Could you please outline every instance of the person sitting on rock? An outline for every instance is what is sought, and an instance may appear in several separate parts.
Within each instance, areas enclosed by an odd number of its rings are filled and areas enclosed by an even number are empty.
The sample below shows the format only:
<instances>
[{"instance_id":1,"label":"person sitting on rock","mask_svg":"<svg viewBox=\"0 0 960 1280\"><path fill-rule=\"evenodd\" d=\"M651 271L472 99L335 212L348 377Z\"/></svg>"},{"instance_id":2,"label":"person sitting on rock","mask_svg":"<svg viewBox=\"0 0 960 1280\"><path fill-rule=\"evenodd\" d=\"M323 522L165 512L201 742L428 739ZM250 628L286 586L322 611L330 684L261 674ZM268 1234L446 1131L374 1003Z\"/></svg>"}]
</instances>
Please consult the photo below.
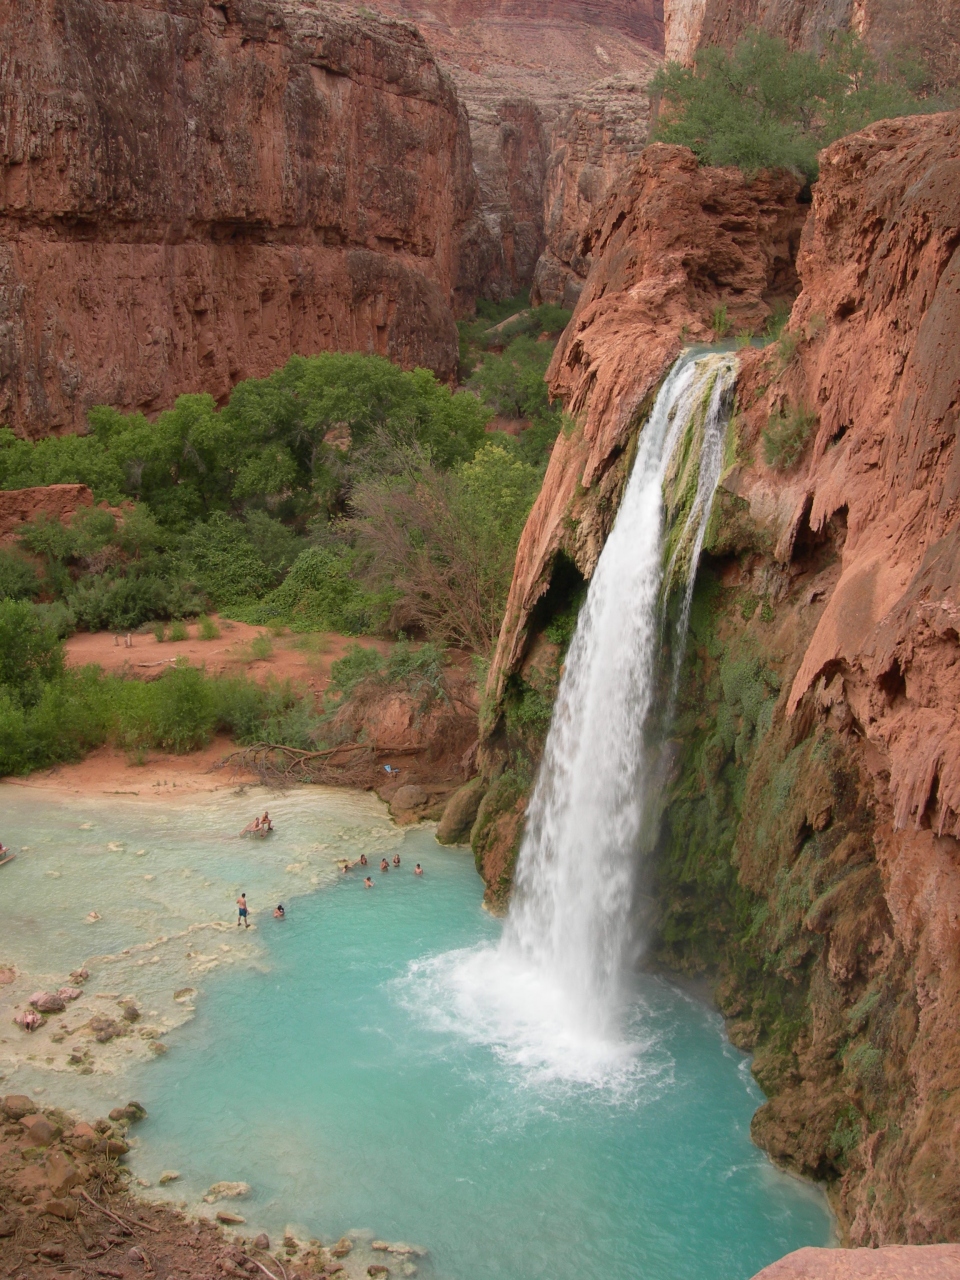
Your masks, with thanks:
<instances>
[{"instance_id":1,"label":"person sitting on rock","mask_svg":"<svg viewBox=\"0 0 960 1280\"><path fill-rule=\"evenodd\" d=\"M419 876L423 876L423 871L421 865L417 862L415 869L415 875Z\"/></svg>"},{"instance_id":2,"label":"person sitting on rock","mask_svg":"<svg viewBox=\"0 0 960 1280\"><path fill-rule=\"evenodd\" d=\"M380 868L381 872L389 872L389 865L387 860L384 856L381 860Z\"/></svg>"},{"instance_id":3,"label":"person sitting on rock","mask_svg":"<svg viewBox=\"0 0 960 1280\"><path fill-rule=\"evenodd\" d=\"M374 887L372 879L368 875L364 881L364 886L368 889Z\"/></svg>"},{"instance_id":4,"label":"person sitting on rock","mask_svg":"<svg viewBox=\"0 0 960 1280\"><path fill-rule=\"evenodd\" d=\"M259 823L261 830L270 831L273 829L271 820L267 811L265 811Z\"/></svg>"},{"instance_id":5,"label":"person sitting on rock","mask_svg":"<svg viewBox=\"0 0 960 1280\"><path fill-rule=\"evenodd\" d=\"M400 855L398 853L393 856L393 867L400 867L401 863Z\"/></svg>"},{"instance_id":6,"label":"person sitting on rock","mask_svg":"<svg viewBox=\"0 0 960 1280\"><path fill-rule=\"evenodd\" d=\"M274 918L281 919L285 919L285 910L282 904L278 904L274 912Z\"/></svg>"}]
</instances>

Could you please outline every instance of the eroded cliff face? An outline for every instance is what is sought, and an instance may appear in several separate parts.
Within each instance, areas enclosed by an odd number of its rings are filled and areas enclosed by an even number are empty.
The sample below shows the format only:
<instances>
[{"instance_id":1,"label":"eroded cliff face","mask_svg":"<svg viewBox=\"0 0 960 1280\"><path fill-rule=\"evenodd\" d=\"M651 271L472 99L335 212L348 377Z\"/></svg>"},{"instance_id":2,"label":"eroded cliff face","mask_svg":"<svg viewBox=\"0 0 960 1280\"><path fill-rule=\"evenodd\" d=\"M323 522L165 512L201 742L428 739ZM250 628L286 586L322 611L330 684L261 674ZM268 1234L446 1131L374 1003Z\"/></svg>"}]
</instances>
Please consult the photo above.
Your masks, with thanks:
<instances>
[{"instance_id":1,"label":"eroded cliff face","mask_svg":"<svg viewBox=\"0 0 960 1280\"><path fill-rule=\"evenodd\" d=\"M180 0L160 5L147 0L11 0L0 19L0 164L0 420L27 434L82 427L88 406L101 401L125 410L165 408L182 391L209 391L220 399L241 378L266 374L295 353L330 349L370 351L449 376L456 366L455 291L460 240L475 199L468 131L454 88L414 29L311 0Z\"/></svg>"},{"instance_id":2,"label":"eroded cliff face","mask_svg":"<svg viewBox=\"0 0 960 1280\"><path fill-rule=\"evenodd\" d=\"M754 1117L753 1136L778 1162L828 1182L846 1238L854 1244L927 1243L960 1238L960 1038L956 1032L960 992L960 460L956 443L960 398L960 114L879 123L826 150L796 265L803 287L781 340L744 353L724 472L706 537L672 742L654 889L660 915L654 955L672 968L712 974L733 1042L754 1053L752 1070L770 1099ZM738 214L699 190L710 171L684 170L682 153L652 147L631 179L651 224L610 203L585 294L553 367L553 380L580 424L559 446L521 545L511 605L488 695L506 709L518 682L532 676L560 570L573 561L588 578L611 521L644 403L685 338L706 335L710 305L763 307L760 263L776 258L757 218L753 253L731 274L729 252L711 260L705 224L671 265L661 243L681 197L654 179L658 168L687 184L699 207L742 236L750 187L731 188ZM522 778L509 766L493 784L473 833L479 862L507 877L522 825ZM494 778L508 744L500 721L489 725L484 757ZM644 267L648 245L664 267Z\"/></svg>"},{"instance_id":3,"label":"eroded cliff face","mask_svg":"<svg viewBox=\"0 0 960 1280\"><path fill-rule=\"evenodd\" d=\"M508 296L534 283L535 301L567 302L572 306L587 271L570 257L574 241L613 180L636 156L647 140L649 109L645 86L659 64L663 45L663 17L661 0L617 0L613 3L575 0L375 0L378 10L415 22L454 79L469 116L480 198L477 214L464 239L463 280L472 289L492 297Z\"/></svg>"},{"instance_id":4,"label":"eroded cliff face","mask_svg":"<svg viewBox=\"0 0 960 1280\"><path fill-rule=\"evenodd\" d=\"M534 609L548 591L558 555L571 561L585 578L592 573L613 517L644 406L685 343L712 340L718 311L726 307L725 321L733 330L761 328L776 299L794 295L797 283L793 262L808 206L800 202L801 183L789 174L764 175L749 183L734 169L701 169L688 149L659 144L649 147L617 185L578 241L578 256L595 262L572 320L556 350L549 374L551 390L578 425L557 440L541 492L523 533L505 619L491 670L490 688L499 700L508 676L517 670L534 637L529 625Z\"/></svg>"},{"instance_id":5,"label":"eroded cliff face","mask_svg":"<svg viewBox=\"0 0 960 1280\"><path fill-rule=\"evenodd\" d=\"M734 44L750 27L759 27L787 40L796 47L818 50L835 31L854 30L877 56L899 58L920 56L932 73L932 86L938 91L960 83L960 14L953 0L664 0L665 57L688 64L699 46Z\"/></svg>"}]
</instances>

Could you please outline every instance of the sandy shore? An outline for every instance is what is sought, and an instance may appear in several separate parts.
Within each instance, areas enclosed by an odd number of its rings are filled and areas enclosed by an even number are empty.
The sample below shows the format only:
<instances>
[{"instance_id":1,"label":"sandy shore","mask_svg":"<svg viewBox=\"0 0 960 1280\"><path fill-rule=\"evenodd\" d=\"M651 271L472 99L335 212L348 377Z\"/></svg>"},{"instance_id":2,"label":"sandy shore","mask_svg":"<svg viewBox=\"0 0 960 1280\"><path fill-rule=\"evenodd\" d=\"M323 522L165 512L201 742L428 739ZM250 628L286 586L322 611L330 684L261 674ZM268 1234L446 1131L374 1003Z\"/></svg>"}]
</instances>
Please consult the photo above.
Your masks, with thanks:
<instances>
[{"instance_id":1,"label":"sandy shore","mask_svg":"<svg viewBox=\"0 0 960 1280\"><path fill-rule=\"evenodd\" d=\"M227 736L217 736L206 748L183 755L152 753L143 764L133 763L127 753L110 746L99 747L81 761L35 772L24 778L8 778L0 781L0 787L19 787L73 795L135 796L142 800L167 800L173 795L205 794L260 783L255 775L229 766L218 767L237 747Z\"/></svg>"}]
</instances>

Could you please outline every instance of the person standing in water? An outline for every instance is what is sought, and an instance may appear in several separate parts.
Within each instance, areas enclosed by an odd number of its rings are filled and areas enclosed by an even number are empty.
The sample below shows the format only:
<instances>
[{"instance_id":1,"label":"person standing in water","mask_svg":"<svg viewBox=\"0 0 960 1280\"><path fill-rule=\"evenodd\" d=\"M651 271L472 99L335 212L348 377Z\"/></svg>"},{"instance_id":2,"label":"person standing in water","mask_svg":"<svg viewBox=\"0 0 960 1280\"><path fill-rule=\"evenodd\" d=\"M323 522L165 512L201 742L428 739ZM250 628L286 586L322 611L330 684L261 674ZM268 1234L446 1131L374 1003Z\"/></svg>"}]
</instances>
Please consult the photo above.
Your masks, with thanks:
<instances>
[{"instance_id":1,"label":"person standing in water","mask_svg":"<svg viewBox=\"0 0 960 1280\"><path fill-rule=\"evenodd\" d=\"M386 859L382 857L380 867L381 872L389 872L389 864Z\"/></svg>"},{"instance_id":2,"label":"person standing in water","mask_svg":"<svg viewBox=\"0 0 960 1280\"><path fill-rule=\"evenodd\" d=\"M367 876L364 881L364 885L367 890L375 886L371 878Z\"/></svg>"},{"instance_id":3,"label":"person standing in water","mask_svg":"<svg viewBox=\"0 0 960 1280\"><path fill-rule=\"evenodd\" d=\"M249 929L248 908L245 893L242 892L240 896L237 900L238 912L238 928L242 924Z\"/></svg>"},{"instance_id":4,"label":"person standing in water","mask_svg":"<svg viewBox=\"0 0 960 1280\"><path fill-rule=\"evenodd\" d=\"M415 869L415 875L419 876L423 876L423 871L421 865L417 862Z\"/></svg>"},{"instance_id":5,"label":"person standing in water","mask_svg":"<svg viewBox=\"0 0 960 1280\"><path fill-rule=\"evenodd\" d=\"M282 904L278 904L274 912L274 918L281 919L285 919L285 910Z\"/></svg>"},{"instance_id":6,"label":"person standing in water","mask_svg":"<svg viewBox=\"0 0 960 1280\"><path fill-rule=\"evenodd\" d=\"M400 867L401 863L401 859L399 854L397 852L392 859L394 867Z\"/></svg>"}]
</instances>

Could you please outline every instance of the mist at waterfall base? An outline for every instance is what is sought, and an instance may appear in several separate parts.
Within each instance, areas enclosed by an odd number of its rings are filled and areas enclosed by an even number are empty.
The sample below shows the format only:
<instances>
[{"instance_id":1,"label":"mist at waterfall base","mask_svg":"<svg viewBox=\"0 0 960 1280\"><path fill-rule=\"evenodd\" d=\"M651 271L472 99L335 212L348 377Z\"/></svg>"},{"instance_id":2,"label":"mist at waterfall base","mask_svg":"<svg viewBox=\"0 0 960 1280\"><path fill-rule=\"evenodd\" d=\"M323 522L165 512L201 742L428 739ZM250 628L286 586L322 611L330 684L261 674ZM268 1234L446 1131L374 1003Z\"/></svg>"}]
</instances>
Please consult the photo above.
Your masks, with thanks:
<instances>
[{"instance_id":1,"label":"mist at waterfall base","mask_svg":"<svg viewBox=\"0 0 960 1280\"><path fill-rule=\"evenodd\" d=\"M649 1023L637 1001L636 968L644 943L638 899L643 888L644 850L651 848L659 754L648 730L662 678L664 577L679 589L680 605L673 654L683 652L696 569L722 460L727 421L737 365L732 355L690 351L679 358L666 378L640 434L636 457L616 520L593 575L568 652L516 868L514 894L501 941L467 956L439 961L460 1022L507 1059L543 1075L611 1089L630 1088L634 1073L646 1074ZM665 567L664 482L667 474L695 467L691 501ZM675 656L666 701L673 698L680 666Z\"/></svg>"}]
</instances>

